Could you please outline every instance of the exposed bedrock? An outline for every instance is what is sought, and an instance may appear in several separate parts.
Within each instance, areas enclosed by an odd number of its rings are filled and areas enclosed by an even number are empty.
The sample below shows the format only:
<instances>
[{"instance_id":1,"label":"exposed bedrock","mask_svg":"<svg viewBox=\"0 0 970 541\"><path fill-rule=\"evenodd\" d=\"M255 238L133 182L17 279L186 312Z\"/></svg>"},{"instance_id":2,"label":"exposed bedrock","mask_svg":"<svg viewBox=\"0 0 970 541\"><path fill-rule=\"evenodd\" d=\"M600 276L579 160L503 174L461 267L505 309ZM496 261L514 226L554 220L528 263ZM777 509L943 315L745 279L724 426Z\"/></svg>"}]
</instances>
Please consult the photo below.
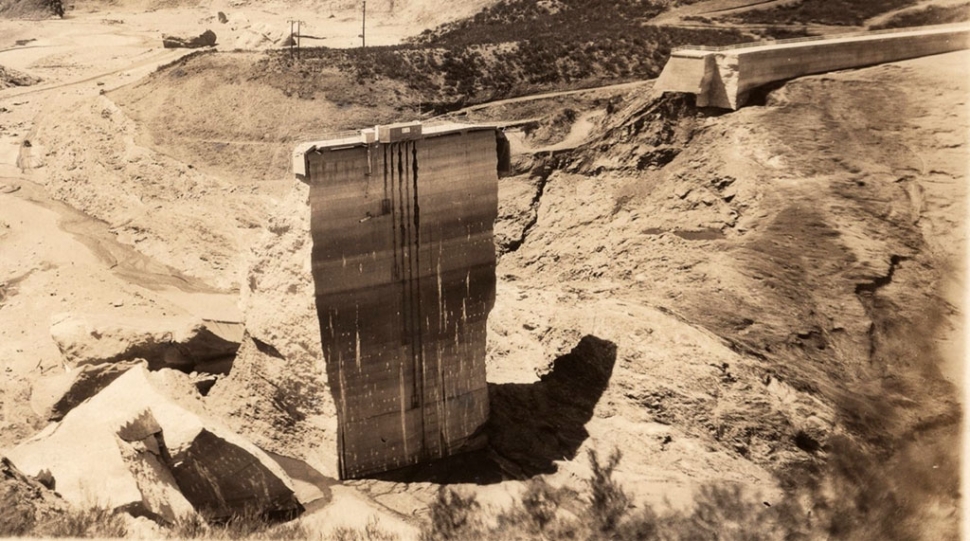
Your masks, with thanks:
<instances>
[{"instance_id":1,"label":"exposed bedrock","mask_svg":"<svg viewBox=\"0 0 970 541\"><path fill-rule=\"evenodd\" d=\"M309 187L295 180L290 192L272 213L265 230L253 246L241 298L246 334L234 361L232 372L218 381L206 397L206 405L231 427L264 449L283 455L300 458L327 476L336 477L336 414L324 366L318 321L314 305L314 289L311 270L310 211L308 203Z\"/></svg>"}]
</instances>

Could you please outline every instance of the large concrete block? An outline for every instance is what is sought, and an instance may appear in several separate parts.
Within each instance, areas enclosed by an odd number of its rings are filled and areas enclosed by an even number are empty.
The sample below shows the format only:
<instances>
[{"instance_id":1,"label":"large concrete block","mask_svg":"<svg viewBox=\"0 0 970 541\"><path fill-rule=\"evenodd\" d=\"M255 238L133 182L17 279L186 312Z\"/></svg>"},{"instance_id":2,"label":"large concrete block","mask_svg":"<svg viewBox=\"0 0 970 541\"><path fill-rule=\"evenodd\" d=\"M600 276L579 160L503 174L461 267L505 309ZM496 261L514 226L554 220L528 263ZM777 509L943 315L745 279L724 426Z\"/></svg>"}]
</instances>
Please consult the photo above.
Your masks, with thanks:
<instances>
[{"instance_id":1,"label":"large concrete block","mask_svg":"<svg viewBox=\"0 0 970 541\"><path fill-rule=\"evenodd\" d=\"M712 72L707 64L711 54L705 51L698 51L686 50L681 52L676 52L669 58L655 84L655 88L665 91L699 94L705 90Z\"/></svg>"},{"instance_id":2,"label":"large concrete block","mask_svg":"<svg viewBox=\"0 0 970 541\"><path fill-rule=\"evenodd\" d=\"M61 422L50 425L40 433L11 450L8 457L25 473L32 476L47 468L53 475L57 490L68 501L82 505L97 504L170 521L195 509L217 517L252 511L270 514L295 514L302 510L295 497L291 482L279 465L258 448L214 421L205 419L183 407L161 392L144 366L136 366L115 380L97 395L67 413Z\"/></svg>"},{"instance_id":3,"label":"large concrete block","mask_svg":"<svg viewBox=\"0 0 970 541\"><path fill-rule=\"evenodd\" d=\"M60 382L62 386L59 392L53 392L49 399L49 404L42 408L38 408L49 421L60 421L66 413L81 403L97 394L112 382L130 369L140 364L147 364L142 360L120 362L83 365L69 372L66 378Z\"/></svg>"},{"instance_id":4,"label":"large concrete block","mask_svg":"<svg viewBox=\"0 0 970 541\"><path fill-rule=\"evenodd\" d=\"M497 214L497 134L494 128L454 127L426 128L420 138L390 143L345 140L300 147L310 191L313 277L324 355L338 417L338 451L341 477L347 478L383 471L481 446L484 442L476 434L488 417L488 397L485 378L485 322L495 296L495 254L491 230Z\"/></svg>"},{"instance_id":5,"label":"large concrete block","mask_svg":"<svg viewBox=\"0 0 970 541\"><path fill-rule=\"evenodd\" d=\"M239 347L238 336L223 329L232 325L220 322L208 323L215 327L216 331L211 330L203 320L189 317L180 317L145 319L129 318L119 321L118 317L113 315L62 313L51 317L51 335L67 365L74 366L114 362L139 358L146 360L152 369L167 367L185 370L197 370L220 360L231 359Z\"/></svg>"},{"instance_id":6,"label":"large concrete block","mask_svg":"<svg viewBox=\"0 0 970 541\"><path fill-rule=\"evenodd\" d=\"M709 106L735 110L745 104L751 91L768 83L836 70L861 67L960 50L970 47L970 24L957 24L901 30L883 33L856 34L813 39L804 39L712 48L685 48L673 52L655 86L657 90L668 92L696 93L698 106Z\"/></svg>"}]
</instances>

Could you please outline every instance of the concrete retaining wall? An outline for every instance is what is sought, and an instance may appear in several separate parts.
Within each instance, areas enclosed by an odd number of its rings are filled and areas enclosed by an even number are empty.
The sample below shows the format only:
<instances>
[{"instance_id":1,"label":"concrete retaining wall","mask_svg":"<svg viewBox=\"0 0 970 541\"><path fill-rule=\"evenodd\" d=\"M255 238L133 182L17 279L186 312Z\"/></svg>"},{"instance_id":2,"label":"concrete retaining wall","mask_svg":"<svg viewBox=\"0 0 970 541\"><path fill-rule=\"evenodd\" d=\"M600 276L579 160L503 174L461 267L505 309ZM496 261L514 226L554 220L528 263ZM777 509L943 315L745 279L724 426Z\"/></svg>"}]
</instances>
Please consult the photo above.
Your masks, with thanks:
<instances>
[{"instance_id":1,"label":"concrete retaining wall","mask_svg":"<svg viewBox=\"0 0 970 541\"><path fill-rule=\"evenodd\" d=\"M795 77L843 69L854 68L965 49L970 45L970 25L948 25L888 33L845 36L824 39L786 43L782 42L755 46L742 46L717 50L689 49L674 51L655 86L657 90L696 93L698 105L734 109L743 106L751 90L768 83L787 80Z\"/></svg>"},{"instance_id":2,"label":"concrete retaining wall","mask_svg":"<svg viewBox=\"0 0 970 541\"><path fill-rule=\"evenodd\" d=\"M497 163L495 130L490 128L441 132L415 140L317 148L304 154L310 190L313 274L327 373L338 412L340 473L343 478L359 477L482 446L485 440L475 434L488 418L488 395L485 378L485 337L487 316L493 305L495 292L495 255L491 230L497 214Z\"/></svg>"}]
</instances>

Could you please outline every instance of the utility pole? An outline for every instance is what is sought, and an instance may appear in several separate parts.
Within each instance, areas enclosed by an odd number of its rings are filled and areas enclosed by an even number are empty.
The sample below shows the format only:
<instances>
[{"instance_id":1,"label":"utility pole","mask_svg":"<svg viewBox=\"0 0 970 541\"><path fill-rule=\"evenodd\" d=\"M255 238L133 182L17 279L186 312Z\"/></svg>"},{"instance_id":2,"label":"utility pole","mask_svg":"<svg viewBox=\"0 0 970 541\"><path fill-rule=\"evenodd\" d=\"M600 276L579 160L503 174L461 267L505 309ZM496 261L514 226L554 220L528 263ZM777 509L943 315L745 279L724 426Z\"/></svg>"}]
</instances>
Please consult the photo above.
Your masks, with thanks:
<instances>
[{"instance_id":1,"label":"utility pole","mask_svg":"<svg viewBox=\"0 0 970 541\"><path fill-rule=\"evenodd\" d=\"M366 48L366 0L363 0L362 17L362 32L360 36L362 39L362 48Z\"/></svg>"},{"instance_id":2,"label":"utility pole","mask_svg":"<svg viewBox=\"0 0 970 541\"><path fill-rule=\"evenodd\" d=\"M294 20L289 20L290 28L290 44L291 56L295 47L298 52L300 45L301 25L304 21Z\"/></svg>"},{"instance_id":3,"label":"utility pole","mask_svg":"<svg viewBox=\"0 0 970 541\"><path fill-rule=\"evenodd\" d=\"M290 19L288 22L290 26L289 47L291 56L292 57L295 44L294 33L294 21Z\"/></svg>"}]
</instances>

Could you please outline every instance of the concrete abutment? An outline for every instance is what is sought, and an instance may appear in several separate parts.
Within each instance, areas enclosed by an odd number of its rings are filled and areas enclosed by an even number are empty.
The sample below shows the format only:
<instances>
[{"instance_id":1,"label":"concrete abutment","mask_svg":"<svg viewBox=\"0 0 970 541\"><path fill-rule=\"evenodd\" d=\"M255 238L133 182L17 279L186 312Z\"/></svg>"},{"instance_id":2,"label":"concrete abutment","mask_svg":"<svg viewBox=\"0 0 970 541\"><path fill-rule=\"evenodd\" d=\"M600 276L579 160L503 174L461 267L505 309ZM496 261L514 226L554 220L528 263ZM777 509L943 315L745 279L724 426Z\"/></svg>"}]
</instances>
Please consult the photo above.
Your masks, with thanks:
<instances>
[{"instance_id":1,"label":"concrete abutment","mask_svg":"<svg viewBox=\"0 0 970 541\"><path fill-rule=\"evenodd\" d=\"M737 110L744 105L751 91L766 84L802 76L844 69L856 68L961 50L970 47L970 24L956 24L885 32L790 40L723 47L686 47L674 51L655 85L655 89L664 92L691 93L697 95L697 106Z\"/></svg>"}]
</instances>

